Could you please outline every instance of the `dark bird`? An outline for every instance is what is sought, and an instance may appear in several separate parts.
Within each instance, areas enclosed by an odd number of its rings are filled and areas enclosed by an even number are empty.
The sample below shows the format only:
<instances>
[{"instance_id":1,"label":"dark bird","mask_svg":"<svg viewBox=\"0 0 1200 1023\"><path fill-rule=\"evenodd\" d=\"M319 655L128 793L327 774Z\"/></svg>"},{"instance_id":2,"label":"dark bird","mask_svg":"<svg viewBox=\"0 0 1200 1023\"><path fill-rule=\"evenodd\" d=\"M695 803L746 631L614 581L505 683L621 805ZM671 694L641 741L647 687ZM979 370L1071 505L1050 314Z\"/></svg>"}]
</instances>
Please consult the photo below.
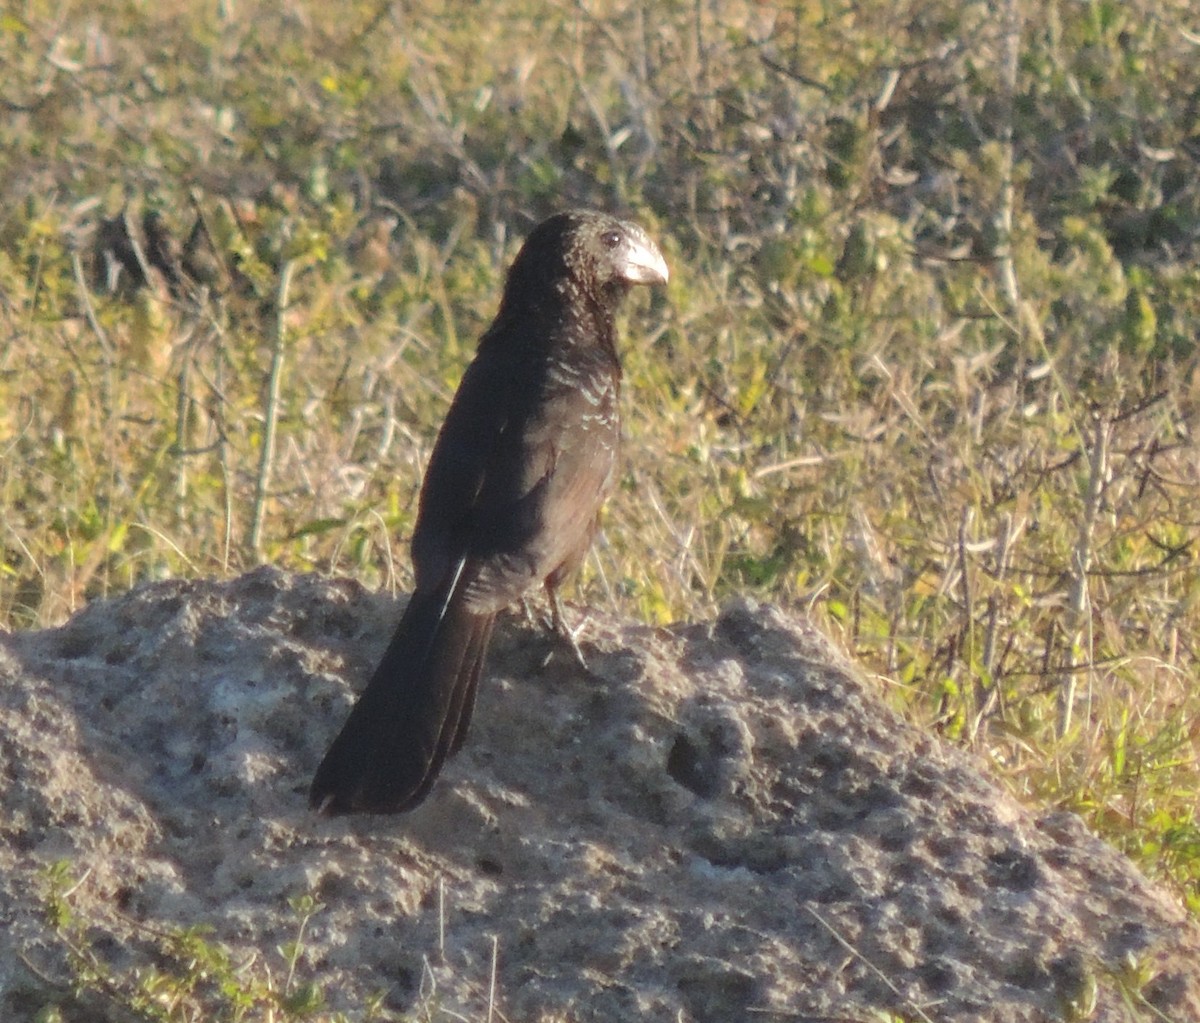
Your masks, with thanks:
<instances>
[{"instance_id":1,"label":"dark bird","mask_svg":"<svg viewBox=\"0 0 1200 1023\"><path fill-rule=\"evenodd\" d=\"M467 732L495 616L537 585L544 585L557 610L557 586L580 565L592 541L599 510L614 481L619 435L620 364L616 346L615 313L632 285L665 283L669 272L660 250L639 226L597 212L573 211L550 217L530 234L509 271L499 311L466 371L437 438L422 486L412 548L416 587L383 658L318 769L310 790L310 804L323 813L397 813L413 808L424 799L447 758L460 748Z\"/></svg>"}]
</instances>

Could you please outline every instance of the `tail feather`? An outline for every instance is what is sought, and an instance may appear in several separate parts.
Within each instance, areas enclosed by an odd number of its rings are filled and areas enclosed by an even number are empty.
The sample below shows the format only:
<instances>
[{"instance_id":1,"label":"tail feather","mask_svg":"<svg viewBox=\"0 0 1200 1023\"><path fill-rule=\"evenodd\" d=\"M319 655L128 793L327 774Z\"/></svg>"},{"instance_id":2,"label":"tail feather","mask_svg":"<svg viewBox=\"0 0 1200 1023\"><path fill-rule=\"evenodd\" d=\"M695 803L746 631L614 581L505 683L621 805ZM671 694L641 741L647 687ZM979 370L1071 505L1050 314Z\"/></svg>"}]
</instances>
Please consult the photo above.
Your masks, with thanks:
<instances>
[{"instance_id":1,"label":"tail feather","mask_svg":"<svg viewBox=\"0 0 1200 1023\"><path fill-rule=\"evenodd\" d=\"M414 594L380 663L317 770L309 794L310 805L324 813L397 813L414 807L425 797L447 756L462 743L495 616L469 613L454 594L440 590Z\"/></svg>"},{"instance_id":2,"label":"tail feather","mask_svg":"<svg viewBox=\"0 0 1200 1023\"><path fill-rule=\"evenodd\" d=\"M467 734L473 711L479 679L481 675L490 641L494 618L490 618L478 641L469 670L469 683L465 689L463 704L457 718L456 728L450 736L447 756L453 756L462 746Z\"/></svg>"},{"instance_id":3,"label":"tail feather","mask_svg":"<svg viewBox=\"0 0 1200 1023\"><path fill-rule=\"evenodd\" d=\"M478 627L462 646L458 670L458 683L452 695L434 753L424 778L402 809L408 809L417 805L428 795L446 759L455 754L461 746L467 732L473 710L478 683L490 638L494 615L478 617Z\"/></svg>"}]
</instances>

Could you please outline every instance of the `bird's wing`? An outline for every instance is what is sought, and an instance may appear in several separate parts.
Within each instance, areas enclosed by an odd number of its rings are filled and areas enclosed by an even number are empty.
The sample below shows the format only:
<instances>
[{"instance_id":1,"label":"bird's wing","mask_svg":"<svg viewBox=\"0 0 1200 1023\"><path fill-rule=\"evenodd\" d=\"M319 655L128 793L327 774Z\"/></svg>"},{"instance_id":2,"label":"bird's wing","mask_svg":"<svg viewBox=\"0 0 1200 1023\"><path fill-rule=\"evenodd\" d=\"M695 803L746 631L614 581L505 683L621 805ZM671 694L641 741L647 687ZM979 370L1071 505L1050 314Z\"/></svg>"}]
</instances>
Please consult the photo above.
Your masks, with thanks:
<instances>
[{"instance_id":1,"label":"bird's wing","mask_svg":"<svg viewBox=\"0 0 1200 1023\"><path fill-rule=\"evenodd\" d=\"M550 359L534 367L503 356L522 347L506 338L507 343L481 352L466 374L439 436L423 488L421 517L412 547L420 586L440 580L464 554L468 561L462 577L468 603L476 613L492 612L513 602L573 557L589 542L598 510L611 484L616 459L619 371L610 356L601 351L574 352L570 359Z\"/></svg>"},{"instance_id":2,"label":"bird's wing","mask_svg":"<svg viewBox=\"0 0 1200 1023\"><path fill-rule=\"evenodd\" d=\"M458 572L470 549L481 489L494 466L497 451L507 442L510 422L518 412L513 399L517 392L507 384L513 372L503 347L482 347L465 372L437 438L422 484L419 516L411 544L418 591L441 587L449 574Z\"/></svg>"},{"instance_id":3,"label":"bird's wing","mask_svg":"<svg viewBox=\"0 0 1200 1023\"><path fill-rule=\"evenodd\" d=\"M590 541L596 517L613 480L618 435L617 384L613 372L598 367L583 380L555 379L555 367L551 367L536 415L521 422L482 486L477 507L477 528L473 541L474 570L467 582L467 602L475 611L495 610L510 604L581 553Z\"/></svg>"}]
</instances>

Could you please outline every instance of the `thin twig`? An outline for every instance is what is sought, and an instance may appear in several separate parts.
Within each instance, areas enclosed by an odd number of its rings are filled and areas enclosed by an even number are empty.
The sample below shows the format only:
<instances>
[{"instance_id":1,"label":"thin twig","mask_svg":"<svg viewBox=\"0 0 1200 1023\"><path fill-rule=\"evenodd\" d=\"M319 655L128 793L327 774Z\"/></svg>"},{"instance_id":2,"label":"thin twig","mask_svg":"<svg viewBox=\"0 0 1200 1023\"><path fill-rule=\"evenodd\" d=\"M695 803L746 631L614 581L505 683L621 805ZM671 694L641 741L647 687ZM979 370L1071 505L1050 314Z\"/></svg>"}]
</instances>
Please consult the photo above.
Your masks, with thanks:
<instances>
[{"instance_id":1,"label":"thin twig","mask_svg":"<svg viewBox=\"0 0 1200 1023\"><path fill-rule=\"evenodd\" d=\"M279 402L284 362L286 335L285 317L295 262L287 259L281 269L276 299L276 313L272 356L268 379L263 438L252 518L247 543L250 552L257 558L261 551L261 534L267 496L273 467Z\"/></svg>"},{"instance_id":2,"label":"thin twig","mask_svg":"<svg viewBox=\"0 0 1200 1023\"><path fill-rule=\"evenodd\" d=\"M495 1001L498 955L498 936L492 935L492 950L491 969L488 998L487 1023L493 1023L493 1018Z\"/></svg>"},{"instance_id":3,"label":"thin twig","mask_svg":"<svg viewBox=\"0 0 1200 1023\"><path fill-rule=\"evenodd\" d=\"M1001 181L999 205L994 220L999 240L996 253L998 272L1012 317L1020 324L1020 294L1012 248L1013 217L1015 200L1014 171L1014 106L1023 22L1017 0L1007 0L1003 10L1001 70L1002 78L1000 126L1001 164L1000 171Z\"/></svg>"},{"instance_id":4,"label":"thin twig","mask_svg":"<svg viewBox=\"0 0 1200 1023\"><path fill-rule=\"evenodd\" d=\"M438 904L439 908L438 919L438 943L439 957L443 962L445 959L445 881L444 877L439 877L438 892Z\"/></svg>"},{"instance_id":5,"label":"thin twig","mask_svg":"<svg viewBox=\"0 0 1200 1023\"><path fill-rule=\"evenodd\" d=\"M80 301L86 318L89 325L95 334L105 355L106 361L110 363L114 360L114 349L96 315L84 274L79 252L73 248L71 252L71 263Z\"/></svg>"},{"instance_id":6,"label":"thin twig","mask_svg":"<svg viewBox=\"0 0 1200 1023\"><path fill-rule=\"evenodd\" d=\"M1090 611L1089 572L1092 560L1095 525L1108 473L1108 458L1111 424L1098 415L1094 420L1089 461L1088 488L1071 566L1071 586L1068 595L1067 619L1072 655L1085 643L1085 663L1091 663L1094 654ZM1077 680L1075 674L1066 674L1060 691L1058 731L1060 738L1065 737L1071 727Z\"/></svg>"},{"instance_id":7,"label":"thin twig","mask_svg":"<svg viewBox=\"0 0 1200 1023\"><path fill-rule=\"evenodd\" d=\"M824 919L818 911L809 904L805 904L803 908L826 929L843 948L862 963L886 985L897 997L923 1020L927 1023L934 1022L920 1007L904 996L891 980L878 968L868 960L864 956L836 931L833 926Z\"/></svg>"}]
</instances>

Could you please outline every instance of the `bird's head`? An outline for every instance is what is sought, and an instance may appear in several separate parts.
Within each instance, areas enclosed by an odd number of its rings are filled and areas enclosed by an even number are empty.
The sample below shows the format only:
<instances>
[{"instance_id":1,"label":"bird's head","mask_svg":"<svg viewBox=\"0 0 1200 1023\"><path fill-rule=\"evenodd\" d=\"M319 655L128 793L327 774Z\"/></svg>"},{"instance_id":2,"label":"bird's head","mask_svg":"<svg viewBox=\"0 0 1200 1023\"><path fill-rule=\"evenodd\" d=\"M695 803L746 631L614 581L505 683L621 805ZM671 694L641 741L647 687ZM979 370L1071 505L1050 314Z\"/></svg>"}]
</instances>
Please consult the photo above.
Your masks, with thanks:
<instances>
[{"instance_id":1,"label":"bird's head","mask_svg":"<svg viewBox=\"0 0 1200 1023\"><path fill-rule=\"evenodd\" d=\"M509 272L505 296L527 295L536 292L581 290L608 304L618 299L634 285L667 283L669 271L660 249L639 225L597 211L573 210L552 216L537 226L527 238Z\"/></svg>"}]
</instances>

